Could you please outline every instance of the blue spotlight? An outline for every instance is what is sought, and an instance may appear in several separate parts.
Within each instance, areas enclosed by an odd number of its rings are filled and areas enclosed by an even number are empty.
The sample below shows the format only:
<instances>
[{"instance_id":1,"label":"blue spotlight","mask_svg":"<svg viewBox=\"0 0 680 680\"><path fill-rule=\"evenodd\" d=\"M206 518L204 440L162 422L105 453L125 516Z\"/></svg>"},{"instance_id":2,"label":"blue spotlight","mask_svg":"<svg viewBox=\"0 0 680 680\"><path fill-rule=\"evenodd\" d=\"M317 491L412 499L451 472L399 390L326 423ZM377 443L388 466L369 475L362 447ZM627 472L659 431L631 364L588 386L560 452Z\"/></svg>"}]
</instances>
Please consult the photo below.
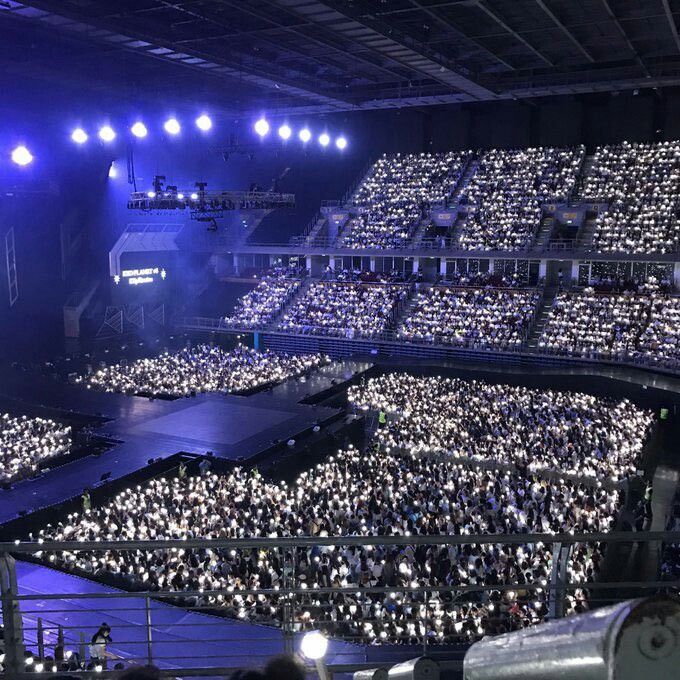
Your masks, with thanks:
<instances>
[{"instance_id":1,"label":"blue spotlight","mask_svg":"<svg viewBox=\"0 0 680 680\"><path fill-rule=\"evenodd\" d=\"M169 118L164 124L164 128L167 133L174 136L180 133L181 127L179 121L175 118Z\"/></svg>"},{"instance_id":2,"label":"blue spotlight","mask_svg":"<svg viewBox=\"0 0 680 680\"><path fill-rule=\"evenodd\" d=\"M308 143L311 139L312 138L312 134L310 130L306 127L299 131L299 138L304 144Z\"/></svg>"},{"instance_id":3,"label":"blue spotlight","mask_svg":"<svg viewBox=\"0 0 680 680\"><path fill-rule=\"evenodd\" d=\"M347 145L347 139L343 136L341 136L337 138L335 142L336 146L339 150L343 150L346 149Z\"/></svg>"},{"instance_id":4,"label":"blue spotlight","mask_svg":"<svg viewBox=\"0 0 680 680\"><path fill-rule=\"evenodd\" d=\"M213 123L210 117L205 114L203 114L196 119L196 125L201 131L205 132L209 131L212 127Z\"/></svg>"},{"instance_id":5,"label":"blue spotlight","mask_svg":"<svg viewBox=\"0 0 680 680\"><path fill-rule=\"evenodd\" d=\"M270 126L267 120L262 116L254 125L255 132L262 138L267 135L270 129Z\"/></svg>"},{"instance_id":6,"label":"blue spotlight","mask_svg":"<svg viewBox=\"0 0 680 680\"><path fill-rule=\"evenodd\" d=\"M292 134L292 130L288 124L284 124L279 127L278 132L279 136L286 142L290 138Z\"/></svg>"},{"instance_id":7,"label":"blue spotlight","mask_svg":"<svg viewBox=\"0 0 680 680\"><path fill-rule=\"evenodd\" d=\"M156 196L156 192L152 190L151 190L147 192L147 197L151 199L154 199Z\"/></svg>"},{"instance_id":8,"label":"blue spotlight","mask_svg":"<svg viewBox=\"0 0 680 680\"><path fill-rule=\"evenodd\" d=\"M327 133L323 132L319 137L319 143L322 147L326 147L329 145L330 141L330 137Z\"/></svg>"},{"instance_id":9,"label":"blue spotlight","mask_svg":"<svg viewBox=\"0 0 680 680\"><path fill-rule=\"evenodd\" d=\"M105 125L99 129L98 135L100 139L106 143L112 142L116 137L116 133L109 125Z\"/></svg>"},{"instance_id":10,"label":"blue spotlight","mask_svg":"<svg viewBox=\"0 0 680 680\"><path fill-rule=\"evenodd\" d=\"M71 136L71 140L75 143L81 145L87 142L89 138L88 134L81 128L77 128L72 132Z\"/></svg>"},{"instance_id":11,"label":"blue spotlight","mask_svg":"<svg viewBox=\"0 0 680 680\"><path fill-rule=\"evenodd\" d=\"M23 167L28 165L34 160L33 156L25 145L18 146L12 151L11 156L12 161L16 164Z\"/></svg>"},{"instance_id":12,"label":"blue spotlight","mask_svg":"<svg viewBox=\"0 0 680 680\"><path fill-rule=\"evenodd\" d=\"M147 128L143 122L137 121L132 125L130 129L133 135L138 138L145 138L148 134Z\"/></svg>"}]
</instances>

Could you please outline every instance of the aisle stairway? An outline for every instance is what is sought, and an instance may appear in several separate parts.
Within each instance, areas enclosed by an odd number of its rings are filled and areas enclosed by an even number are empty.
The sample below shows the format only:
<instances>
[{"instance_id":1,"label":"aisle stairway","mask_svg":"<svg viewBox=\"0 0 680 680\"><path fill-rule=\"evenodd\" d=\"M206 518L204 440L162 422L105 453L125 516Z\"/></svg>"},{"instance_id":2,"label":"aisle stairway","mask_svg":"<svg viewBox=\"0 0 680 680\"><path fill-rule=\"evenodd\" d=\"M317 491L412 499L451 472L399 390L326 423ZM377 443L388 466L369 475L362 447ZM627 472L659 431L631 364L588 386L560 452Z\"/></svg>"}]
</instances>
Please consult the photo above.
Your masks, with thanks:
<instances>
[{"instance_id":1,"label":"aisle stairway","mask_svg":"<svg viewBox=\"0 0 680 680\"><path fill-rule=\"evenodd\" d=\"M529 351L536 351L538 347L538 343L539 339L542 334L545 325L551 308L557 293L557 288L553 287L551 288L546 288L544 292L543 302L537 313L535 322L531 333L528 338L527 345Z\"/></svg>"},{"instance_id":2,"label":"aisle stairway","mask_svg":"<svg viewBox=\"0 0 680 680\"><path fill-rule=\"evenodd\" d=\"M310 288L312 280L309 276L303 279L300 287L282 306L278 312L266 326L264 330L275 331L284 314L293 302L305 294Z\"/></svg>"},{"instance_id":3,"label":"aisle stairway","mask_svg":"<svg viewBox=\"0 0 680 680\"><path fill-rule=\"evenodd\" d=\"M317 238L322 238L328 234L323 232L323 228L327 225L327 220L326 215L320 214L317 218L312 228L307 235L305 240L307 244L314 242Z\"/></svg>"},{"instance_id":4,"label":"aisle stairway","mask_svg":"<svg viewBox=\"0 0 680 680\"><path fill-rule=\"evenodd\" d=\"M596 222L595 216L590 218L586 219L583 225L578 232L575 245L576 250L587 250L591 249L592 245Z\"/></svg>"},{"instance_id":5,"label":"aisle stairway","mask_svg":"<svg viewBox=\"0 0 680 680\"><path fill-rule=\"evenodd\" d=\"M536 235L534 247L540 250L544 250L548 248L555 224L555 220L553 215L544 215L541 221L537 235Z\"/></svg>"},{"instance_id":6,"label":"aisle stairway","mask_svg":"<svg viewBox=\"0 0 680 680\"><path fill-rule=\"evenodd\" d=\"M475 157L470 160L458 182L455 189L452 193L448 205L455 206L459 203L461 196L467 187L471 179L476 172L480 161Z\"/></svg>"}]
</instances>

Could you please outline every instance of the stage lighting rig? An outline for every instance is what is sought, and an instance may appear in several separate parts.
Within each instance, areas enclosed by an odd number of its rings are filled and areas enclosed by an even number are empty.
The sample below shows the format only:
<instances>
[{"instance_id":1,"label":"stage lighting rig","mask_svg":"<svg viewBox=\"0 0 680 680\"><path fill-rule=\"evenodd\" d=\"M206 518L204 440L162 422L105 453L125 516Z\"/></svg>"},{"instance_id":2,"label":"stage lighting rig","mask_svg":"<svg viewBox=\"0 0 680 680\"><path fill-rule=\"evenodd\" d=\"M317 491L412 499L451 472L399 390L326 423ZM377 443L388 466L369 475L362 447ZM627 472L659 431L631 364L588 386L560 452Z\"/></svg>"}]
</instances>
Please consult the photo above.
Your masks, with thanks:
<instances>
[{"instance_id":1,"label":"stage lighting rig","mask_svg":"<svg viewBox=\"0 0 680 680\"><path fill-rule=\"evenodd\" d=\"M223 218L226 211L243 210L270 210L280 207L295 207L295 195L273 191L261 191L256 186L247 191L234 191L224 190L214 191L208 190L206 182L195 182L195 190L181 190L175 185L164 186L166 176L156 175L153 182L153 190L132 193L127 208L144 212L155 211L171 211L189 209L190 219L211 224L210 230L216 230L216 220Z\"/></svg>"}]
</instances>

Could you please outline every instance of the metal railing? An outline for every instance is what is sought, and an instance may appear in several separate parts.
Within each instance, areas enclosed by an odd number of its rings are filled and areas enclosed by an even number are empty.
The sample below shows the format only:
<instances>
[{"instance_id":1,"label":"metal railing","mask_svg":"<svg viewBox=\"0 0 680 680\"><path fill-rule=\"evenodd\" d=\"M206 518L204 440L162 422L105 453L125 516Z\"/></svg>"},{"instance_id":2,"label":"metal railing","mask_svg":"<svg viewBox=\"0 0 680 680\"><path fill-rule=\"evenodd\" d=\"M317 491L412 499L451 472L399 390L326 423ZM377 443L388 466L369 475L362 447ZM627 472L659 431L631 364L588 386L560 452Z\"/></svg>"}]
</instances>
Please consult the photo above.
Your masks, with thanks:
<instances>
[{"instance_id":1,"label":"metal railing","mask_svg":"<svg viewBox=\"0 0 680 680\"><path fill-rule=\"evenodd\" d=\"M660 550L663 543L680 543L680 531L567 534L358 536L130 541L58 542L0 544L0 579L4 634L5 674L19 677L39 664L43 672L86 669L104 665L90 658L89 641L103 620L114 629L108 649L127 664L156 664L165 675L219 675L244 666L260 666L273 654L295 651L305 630L321 630L331 639L327 661L331 669L355 670L367 666L376 644L389 645L389 662L413 655L448 655L489 632L471 612L485 610L486 626L502 625L509 613L489 615L497 604L512 602L532 613L533 621L569 614L568 597L585 591L589 608L634 596L680 589L680 573L674 581L605 581L571 582L568 564L573 546L596 546L614 561L621 549ZM454 553L469 546L540 546L550 547L553 566L548 580L533 583L455 584L430 580L410 581L411 576L398 576L391 583L365 582L350 573L340 585L308 581L311 573L301 567L315 563L314 557L355 549L367 555L413 555L421 547L446 548ZM225 562L254 556L264 562L277 560L281 583L268 587L232 585L223 589L148 589L138 582L119 578L113 583L84 581L64 571L46 571L42 581L31 566L30 585L24 586L16 572L25 573L22 558L54 567L64 555L93 556L150 555L157 558L180 551L188 558L189 553L213 554ZM444 631L438 623L442 613L462 624ZM68 660L58 663L50 646L62 643ZM32 653L32 668L26 669L26 651ZM389 621L395 611L403 629ZM351 616L337 615L341 605ZM77 571L77 575L92 578L92 573ZM248 601L248 607L233 604Z\"/></svg>"}]
</instances>

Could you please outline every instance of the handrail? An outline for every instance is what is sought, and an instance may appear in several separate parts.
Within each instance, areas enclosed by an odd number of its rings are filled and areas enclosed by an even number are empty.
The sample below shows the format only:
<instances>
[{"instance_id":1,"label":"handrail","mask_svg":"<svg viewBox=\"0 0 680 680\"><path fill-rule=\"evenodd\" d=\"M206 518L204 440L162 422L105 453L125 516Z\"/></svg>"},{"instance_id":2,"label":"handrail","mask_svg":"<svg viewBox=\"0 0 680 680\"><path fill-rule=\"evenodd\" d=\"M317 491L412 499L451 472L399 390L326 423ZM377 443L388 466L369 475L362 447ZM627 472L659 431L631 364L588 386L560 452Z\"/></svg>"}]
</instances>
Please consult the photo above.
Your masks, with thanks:
<instances>
[{"instance_id":1,"label":"handrail","mask_svg":"<svg viewBox=\"0 0 680 680\"><path fill-rule=\"evenodd\" d=\"M582 533L554 533L484 534L461 534L367 536L355 535L326 536L264 537L225 539L181 539L78 541L20 541L0 543L0 553L33 554L45 552L100 551L114 550L125 551L167 549L231 549L258 548L262 549L331 546L467 545L490 544L561 543L567 545L594 542L616 543L627 542L647 543L656 541L680 543L680 531L663 530L635 532L624 531Z\"/></svg>"}]
</instances>

